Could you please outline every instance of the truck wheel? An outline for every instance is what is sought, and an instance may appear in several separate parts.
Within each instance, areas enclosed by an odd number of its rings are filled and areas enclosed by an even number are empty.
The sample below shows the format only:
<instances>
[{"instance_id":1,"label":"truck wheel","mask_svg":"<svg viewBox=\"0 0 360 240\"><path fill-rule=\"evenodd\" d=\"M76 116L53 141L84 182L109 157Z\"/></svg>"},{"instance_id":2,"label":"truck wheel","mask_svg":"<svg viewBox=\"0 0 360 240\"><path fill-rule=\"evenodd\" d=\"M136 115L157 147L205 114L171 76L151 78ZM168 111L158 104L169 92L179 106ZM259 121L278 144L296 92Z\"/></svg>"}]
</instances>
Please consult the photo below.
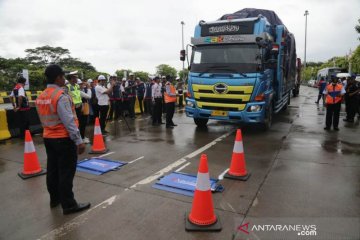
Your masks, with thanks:
<instances>
[{"instance_id":1,"label":"truck wheel","mask_svg":"<svg viewBox=\"0 0 360 240\"><path fill-rule=\"evenodd\" d=\"M291 98L291 94L289 92L287 102L283 107L282 109L284 112L287 108L289 104L290 105Z\"/></svg>"},{"instance_id":2,"label":"truck wheel","mask_svg":"<svg viewBox=\"0 0 360 240\"><path fill-rule=\"evenodd\" d=\"M194 118L194 120L195 124L199 127L205 127L207 125L208 121L208 119L204 118Z\"/></svg>"},{"instance_id":3,"label":"truck wheel","mask_svg":"<svg viewBox=\"0 0 360 240\"><path fill-rule=\"evenodd\" d=\"M273 104L271 103L268 109L265 113L265 120L263 124L262 125L262 129L265 131L269 130L271 128L273 115Z\"/></svg>"}]
</instances>

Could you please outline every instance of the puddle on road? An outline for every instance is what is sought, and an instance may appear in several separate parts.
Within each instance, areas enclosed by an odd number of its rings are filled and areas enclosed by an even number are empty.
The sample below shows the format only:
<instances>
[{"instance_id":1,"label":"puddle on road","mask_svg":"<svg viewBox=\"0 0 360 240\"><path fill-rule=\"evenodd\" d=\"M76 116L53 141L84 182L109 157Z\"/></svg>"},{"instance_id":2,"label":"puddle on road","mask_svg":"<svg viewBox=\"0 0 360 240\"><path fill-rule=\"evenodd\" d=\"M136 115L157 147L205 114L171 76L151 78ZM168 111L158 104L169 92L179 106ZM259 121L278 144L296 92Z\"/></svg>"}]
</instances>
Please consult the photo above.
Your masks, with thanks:
<instances>
[{"instance_id":1,"label":"puddle on road","mask_svg":"<svg viewBox=\"0 0 360 240\"><path fill-rule=\"evenodd\" d=\"M322 148L331 153L340 153L346 155L354 154L356 155L360 155L360 144L352 143L346 141L338 140L325 140L321 145Z\"/></svg>"}]
</instances>

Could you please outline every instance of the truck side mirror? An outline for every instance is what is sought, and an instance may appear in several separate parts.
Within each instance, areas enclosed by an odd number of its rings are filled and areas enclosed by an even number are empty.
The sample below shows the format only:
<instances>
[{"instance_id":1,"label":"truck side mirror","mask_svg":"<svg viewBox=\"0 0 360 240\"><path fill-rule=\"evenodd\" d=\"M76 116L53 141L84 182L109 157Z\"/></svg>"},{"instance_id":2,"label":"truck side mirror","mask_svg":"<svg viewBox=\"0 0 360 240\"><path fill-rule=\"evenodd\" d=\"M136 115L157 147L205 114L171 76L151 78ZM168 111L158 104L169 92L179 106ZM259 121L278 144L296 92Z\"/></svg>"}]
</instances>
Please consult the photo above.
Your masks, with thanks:
<instances>
[{"instance_id":1,"label":"truck side mirror","mask_svg":"<svg viewBox=\"0 0 360 240\"><path fill-rule=\"evenodd\" d=\"M181 50L180 53L180 59L181 61L185 61L185 58L186 54L185 50Z\"/></svg>"}]
</instances>

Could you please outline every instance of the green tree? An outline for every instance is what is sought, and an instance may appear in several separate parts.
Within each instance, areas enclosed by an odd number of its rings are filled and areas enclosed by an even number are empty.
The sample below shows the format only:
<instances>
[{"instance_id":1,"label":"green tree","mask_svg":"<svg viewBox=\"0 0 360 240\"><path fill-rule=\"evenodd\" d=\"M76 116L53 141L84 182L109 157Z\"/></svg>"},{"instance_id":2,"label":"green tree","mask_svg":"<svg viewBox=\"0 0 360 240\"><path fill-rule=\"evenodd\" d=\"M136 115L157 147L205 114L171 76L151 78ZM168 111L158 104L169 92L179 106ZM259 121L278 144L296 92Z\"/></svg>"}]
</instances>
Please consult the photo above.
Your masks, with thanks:
<instances>
[{"instance_id":1,"label":"green tree","mask_svg":"<svg viewBox=\"0 0 360 240\"><path fill-rule=\"evenodd\" d=\"M128 69L119 69L121 70L116 70L115 74L116 73L118 77L119 78L121 79L125 77L125 73L126 71L128 77L129 75L129 73L133 72L132 70Z\"/></svg>"},{"instance_id":2,"label":"green tree","mask_svg":"<svg viewBox=\"0 0 360 240\"><path fill-rule=\"evenodd\" d=\"M34 49L26 49L25 51L27 54L26 58L32 63L44 66L48 65L50 63L58 63L62 58L71 56L70 55L70 50L59 47L53 47L46 45L47 46L38 47Z\"/></svg>"},{"instance_id":3,"label":"green tree","mask_svg":"<svg viewBox=\"0 0 360 240\"><path fill-rule=\"evenodd\" d=\"M174 68L166 64L161 64L156 67L156 73L159 75L164 76L168 76L168 75L173 78L176 78L177 74L177 70Z\"/></svg>"},{"instance_id":4,"label":"green tree","mask_svg":"<svg viewBox=\"0 0 360 240\"><path fill-rule=\"evenodd\" d=\"M359 73L360 73L360 44L353 53L350 59L352 66L351 64L352 72Z\"/></svg>"},{"instance_id":5,"label":"green tree","mask_svg":"<svg viewBox=\"0 0 360 240\"><path fill-rule=\"evenodd\" d=\"M183 69L182 71L181 69L178 73L180 79L184 81L187 79L189 71L188 69Z\"/></svg>"},{"instance_id":6,"label":"green tree","mask_svg":"<svg viewBox=\"0 0 360 240\"><path fill-rule=\"evenodd\" d=\"M360 19L358 19L359 26L358 24L357 26L356 24L355 29L357 32L358 33L360 34ZM357 39L360 40L360 37Z\"/></svg>"},{"instance_id":7,"label":"green tree","mask_svg":"<svg viewBox=\"0 0 360 240\"><path fill-rule=\"evenodd\" d=\"M138 71L134 72L135 77L139 77L142 81L144 81L148 80L149 73L147 72L141 71Z\"/></svg>"}]
</instances>

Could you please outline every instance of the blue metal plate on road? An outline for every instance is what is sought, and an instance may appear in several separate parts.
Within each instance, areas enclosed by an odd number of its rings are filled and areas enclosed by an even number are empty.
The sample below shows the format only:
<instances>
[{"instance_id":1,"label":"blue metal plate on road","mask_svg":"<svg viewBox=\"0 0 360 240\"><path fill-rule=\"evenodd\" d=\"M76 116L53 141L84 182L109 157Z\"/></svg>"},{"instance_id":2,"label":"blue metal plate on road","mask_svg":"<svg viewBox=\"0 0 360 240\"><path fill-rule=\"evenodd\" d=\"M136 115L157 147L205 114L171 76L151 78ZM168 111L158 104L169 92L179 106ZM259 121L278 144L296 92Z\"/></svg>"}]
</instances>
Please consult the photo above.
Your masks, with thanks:
<instances>
[{"instance_id":1,"label":"blue metal plate on road","mask_svg":"<svg viewBox=\"0 0 360 240\"><path fill-rule=\"evenodd\" d=\"M161 178L158 182L153 185L153 187L157 189L164 190L180 194L188 196L193 196L195 189L197 176L192 175L184 173L174 172L170 174ZM216 179L210 179L211 191L216 192L221 192L223 191L223 187L217 183L219 181Z\"/></svg>"},{"instance_id":2,"label":"blue metal plate on road","mask_svg":"<svg viewBox=\"0 0 360 240\"><path fill-rule=\"evenodd\" d=\"M98 158L92 158L90 159L86 159L82 161L77 164L77 170L82 172L86 172L91 174L100 175L110 171L119 170L122 166L128 164L124 162L123 162L106 159Z\"/></svg>"}]
</instances>

